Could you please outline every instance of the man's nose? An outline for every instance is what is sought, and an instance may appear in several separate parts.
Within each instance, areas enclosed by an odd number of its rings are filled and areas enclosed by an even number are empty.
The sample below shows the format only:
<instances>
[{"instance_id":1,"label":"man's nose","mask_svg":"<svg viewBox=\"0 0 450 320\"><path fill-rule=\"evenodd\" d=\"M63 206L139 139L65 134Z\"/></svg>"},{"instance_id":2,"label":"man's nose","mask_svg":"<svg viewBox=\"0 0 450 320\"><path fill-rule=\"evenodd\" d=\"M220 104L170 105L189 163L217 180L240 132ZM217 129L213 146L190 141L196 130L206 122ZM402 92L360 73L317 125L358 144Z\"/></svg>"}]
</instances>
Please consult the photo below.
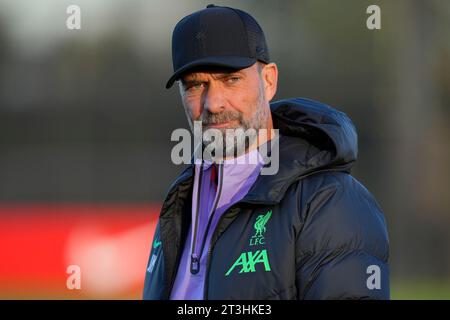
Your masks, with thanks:
<instances>
[{"instance_id":1,"label":"man's nose","mask_svg":"<svg viewBox=\"0 0 450 320\"><path fill-rule=\"evenodd\" d=\"M226 106L226 100L224 95L223 90L214 85L209 85L205 93L204 98L204 108L210 112L213 113L219 113L225 110Z\"/></svg>"}]
</instances>

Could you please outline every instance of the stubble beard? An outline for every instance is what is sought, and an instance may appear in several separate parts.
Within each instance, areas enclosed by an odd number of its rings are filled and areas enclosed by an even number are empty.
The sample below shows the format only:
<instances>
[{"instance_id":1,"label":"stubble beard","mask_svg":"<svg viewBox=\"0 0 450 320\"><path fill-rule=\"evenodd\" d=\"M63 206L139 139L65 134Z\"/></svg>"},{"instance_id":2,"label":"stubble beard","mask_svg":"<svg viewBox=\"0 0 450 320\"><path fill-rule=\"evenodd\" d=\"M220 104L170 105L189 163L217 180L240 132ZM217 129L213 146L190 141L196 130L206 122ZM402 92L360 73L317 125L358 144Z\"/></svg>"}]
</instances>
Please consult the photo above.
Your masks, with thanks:
<instances>
[{"instance_id":1,"label":"stubble beard","mask_svg":"<svg viewBox=\"0 0 450 320\"><path fill-rule=\"evenodd\" d=\"M222 155L211 154L212 161L219 161L223 158L234 158L246 153L249 147L256 143L260 129L266 129L269 110L265 102L263 86L261 81L259 88L258 98L254 109L255 111L249 119L245 119L242 113L238 111L225 111L221 113L212 113L205 109L200 117L195 121L201 121L202 127L207 129L202 132L202 150L208 147L210 149L222 150ZM234 127L215 128L209 128L207 125L227 122L229 121L238 122ZM191 130L195 135L194 124L189 114L187 114L188 119ZM215 139L220 131L219 140Z\"/></svg>"}]
</instances>

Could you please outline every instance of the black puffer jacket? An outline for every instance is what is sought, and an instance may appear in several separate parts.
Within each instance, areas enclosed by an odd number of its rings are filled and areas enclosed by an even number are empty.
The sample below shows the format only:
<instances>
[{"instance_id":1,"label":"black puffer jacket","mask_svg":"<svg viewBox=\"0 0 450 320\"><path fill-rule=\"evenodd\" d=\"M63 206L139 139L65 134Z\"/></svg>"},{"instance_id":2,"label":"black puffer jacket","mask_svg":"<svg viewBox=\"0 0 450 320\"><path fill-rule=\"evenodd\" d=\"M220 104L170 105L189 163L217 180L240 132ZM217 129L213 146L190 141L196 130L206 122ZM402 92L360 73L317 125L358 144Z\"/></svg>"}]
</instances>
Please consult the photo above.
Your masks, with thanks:
<instances>
[{"instance_id":1,"label":"black puffer jacket","mask_svg":"<svg viewBox=\"0 0 450 320\"><path fill-rule=\"evenodd\" d=\"M274 127L280 129L281 137L279 143L280 161L278 174L274 175L260 175L246 196L226 211L219 222L212 238L204 289L205 299L389 299L388 235L382 211L370 192L349 173L357 155L357 134L351 121L344 113L312 100L298 98L278 101L271 104ZM193 166L190 166L179 176L171 187L163 204L151 251L144 289L144 299L168 299L172 287L190 223L193 176Z\"/></svg>"}]
</instances>

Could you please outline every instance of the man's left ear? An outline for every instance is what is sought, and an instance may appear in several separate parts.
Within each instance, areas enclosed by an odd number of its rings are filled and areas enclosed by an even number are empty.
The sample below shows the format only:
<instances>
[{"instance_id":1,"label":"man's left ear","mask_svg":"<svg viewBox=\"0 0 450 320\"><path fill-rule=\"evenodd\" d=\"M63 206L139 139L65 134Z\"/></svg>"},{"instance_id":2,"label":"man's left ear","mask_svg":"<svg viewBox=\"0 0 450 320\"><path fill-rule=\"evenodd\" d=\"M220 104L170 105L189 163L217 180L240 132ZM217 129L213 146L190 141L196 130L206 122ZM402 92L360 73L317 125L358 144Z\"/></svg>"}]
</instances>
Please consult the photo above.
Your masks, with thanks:
<instances>
[{"instance_id":1,"label":"man's left ear","mask_svg":"<svg viewBox=\"0 0 450 320\"><path fill-rule=\"evenodd\" d=\"M277 89L278 73L278 69L276 64L274 63L267 63L262 70L262 78L264 82L264 89L266 101L271 101L274 96L275 96Z\"/></svg>"}]
</instances>

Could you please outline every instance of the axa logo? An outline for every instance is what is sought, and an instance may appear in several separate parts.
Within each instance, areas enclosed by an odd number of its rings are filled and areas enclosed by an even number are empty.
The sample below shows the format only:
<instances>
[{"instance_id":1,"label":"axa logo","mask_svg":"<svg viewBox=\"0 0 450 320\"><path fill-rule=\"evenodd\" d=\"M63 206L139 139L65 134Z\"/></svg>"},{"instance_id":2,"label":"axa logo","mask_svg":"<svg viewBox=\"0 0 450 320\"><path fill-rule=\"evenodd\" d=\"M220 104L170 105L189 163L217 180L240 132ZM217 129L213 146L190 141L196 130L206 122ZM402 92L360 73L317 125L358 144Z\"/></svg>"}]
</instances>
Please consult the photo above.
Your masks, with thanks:
<instances>
[{"instance_id":1,"label":"axa logo","mask_svg":"<svg viewBox=\"0 0 450 320\"><path fill-rule=\"evenodd\" d=\"M255 252L243 252L229 269L224 276L229 276L235 268L240 269L238 273L242 273L255 272L257 264L262 264L266 272L271 270L267 252L264 248L264 250L258 250Z\"/></svg>"},{"instance_id":2,"label":"axa logo","mask_svg":"<svg viewBox=\"0 0 450 320\"><path fill-rule=\"evenodd\" d=\"M256 220L254 224L255 233L250 239L250 246L259 245L263 245L265 244L265 240L264 235L266 231L266 227L265 227L272 214L272 213L271 209L264 215L259 215Z\"/></svg>"}]
</instances>

